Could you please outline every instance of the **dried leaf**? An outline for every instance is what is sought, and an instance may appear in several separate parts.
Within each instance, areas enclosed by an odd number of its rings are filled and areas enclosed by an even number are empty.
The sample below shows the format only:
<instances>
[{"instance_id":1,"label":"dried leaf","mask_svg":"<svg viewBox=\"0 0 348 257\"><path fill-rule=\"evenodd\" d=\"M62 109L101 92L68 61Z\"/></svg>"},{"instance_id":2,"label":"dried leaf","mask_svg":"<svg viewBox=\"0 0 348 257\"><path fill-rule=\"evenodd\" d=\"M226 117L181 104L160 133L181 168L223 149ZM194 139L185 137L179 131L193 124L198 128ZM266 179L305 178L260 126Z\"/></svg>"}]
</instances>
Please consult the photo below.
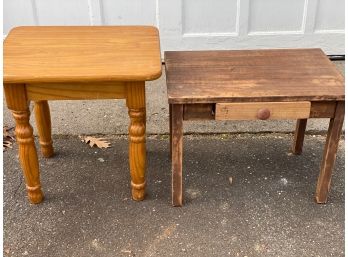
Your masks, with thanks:
<instances>
[{"instance_id":1,"label":"dried leaf","mask_svg":"<svg viewBox=\"0 0 348 257\"><path fill-rule=\"evenodd\" d=\"M3 151L4 151L8 148L12 148L12 145L15 140L15 138L13 134L13 128L9 128L6 126L4 126L3 129Z\"/></svg>"},{"instance_id":2,"label":"dried leaf","mask_svg":"<svg viewBox=\"0 0 348 257\"><path fill-rule=\"evenodd\" d=\"M9 139L14 141L15 140L13 130L15 128L11 127L13 128L7 128L9 127L5 126L3 128L3 138L5 139Z\"/></svg>"},{"instance_id":3,"label":"dried leaf","mask_svg":"<svg viewBox=\"0 0 348 257\"><path fill-rule=\"evenodd\" d=\"M84 137L80 136L79 136L82 142L83 142L90 145L91 147L96 146L99 148L107 148L111 147L109 142L104 139L106 138L97 138L89 136Z\"/></svg>"},{"instance_id":4,"label":"dried leaf","mask_svg":"<svg viewBox=\"0 0 348 257\"><path fill-rule=\"evenodd\" d=\"M6 147L12 148L12 142L8 141L3 141L3 146Z\"/></svg>"},{"instance_id":5,"label":"dried leaf","mask_svg":"<svg viewBox=\"0 0 348 257\"><path fill-rule=\"evenodd\" d=\"M5 138L9 135L8 128L9 127L5 126L3 128L3 137Z\"/></svg>"}]
</instances>

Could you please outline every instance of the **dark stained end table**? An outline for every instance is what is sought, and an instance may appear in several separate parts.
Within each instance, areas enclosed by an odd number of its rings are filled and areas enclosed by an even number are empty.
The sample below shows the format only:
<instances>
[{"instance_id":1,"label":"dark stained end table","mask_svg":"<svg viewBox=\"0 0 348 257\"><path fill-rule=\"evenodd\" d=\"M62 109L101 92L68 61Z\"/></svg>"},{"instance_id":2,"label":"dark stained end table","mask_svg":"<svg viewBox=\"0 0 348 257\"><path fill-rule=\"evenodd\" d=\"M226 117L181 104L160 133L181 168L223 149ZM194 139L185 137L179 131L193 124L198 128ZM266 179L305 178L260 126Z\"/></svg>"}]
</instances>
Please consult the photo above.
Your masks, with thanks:
<instances>
[{"instance_id":1,"label":"dark stained end table","mask_svg":"<svg viewBox=\"0 0 348 257\"><path fill-rule=\"evenodd\" d=\"M317 203L326 203L331 180L331 176L335 160L344 118L344 104L345 98L343 77L321 49L280 49L274 50L209 51L173 52L165 52L168 101L170 106L171 155L172 161L172 202L174 206L182 206L183 201L182 186L183 123L184 120L256 120L297 119L293 148L293 154L301 154L305 131L308 118L330 118L330 123L316 190L315 198Z\"/></svg>"}]
</instances>

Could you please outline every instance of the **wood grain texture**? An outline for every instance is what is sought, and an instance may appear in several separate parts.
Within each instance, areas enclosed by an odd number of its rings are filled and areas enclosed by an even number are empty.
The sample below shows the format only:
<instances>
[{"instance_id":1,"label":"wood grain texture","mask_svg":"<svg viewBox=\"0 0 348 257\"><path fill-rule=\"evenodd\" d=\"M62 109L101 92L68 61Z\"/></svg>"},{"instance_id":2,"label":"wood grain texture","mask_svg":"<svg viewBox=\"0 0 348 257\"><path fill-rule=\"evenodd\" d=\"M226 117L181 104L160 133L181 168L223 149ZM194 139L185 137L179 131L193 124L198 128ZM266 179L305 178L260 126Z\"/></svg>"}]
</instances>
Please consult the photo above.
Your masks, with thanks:
<instances>
[{"instance_id":1,"label":"wood grain texture","mask_svg":"<svg viewBox=\"0 0 348 257\"><path fill-rule=\"evenodd\" d=\"M215 109L215 105L213 104L185 104L184 107L184 120L213 120L215 119L215 115L214 111Z\"/></svg>"},{"instance_id":2,"label":"wood grain texture","mask_svg":"<svg viewBox=\"0 0 348 257\"><path fill-rule=\"evenodd\" d=\"M187 51L165 52L166 75L168 99L169 103L195 103L240 102L281 101L331 101L344 99L344 78L323 52L319 49L281 49L277 50L252 50L230 51Z\"/></svg>"},{"instance_id":3,"label":"wood grain texture","mask_svg":"<svg viewBox=\"0 0 348 257\"><path fill-rule=\"evenodd\" d=\"M294 140L292 150L293 154L294 154L298 155L302 153L303 144L305 133L307 123L307 119L298 119L297 122L295 131L294 136Z\"/></svg>"},{"instance_id":4,"label":"wood grain texture","mask_svg":"<svg viewBox=\"0 0 348 257\"><path fill-rule=\"evenodd\" d=\"M18 84L14 85L8 84L4 84L4 91L7 107L11 110L26 111L29 105L29 100L27 99L26 88L25 84Z\"/></svg>"},{"instance_id":5,"label":"wood grain texture","mask_svg":"<svg viewBox=\"0 0 348 257\"><path fill-rule=\"evenodd\" d=\"M49 106L47 101L36 101L34 107L36 122L39 136L39 140L41 148L42 155L47 158L52 157L54 154L52 138L51 133L51 122L50 111Z\"/></svg>"},{"instance_id":6,"label":"wood grain texture","mask_svg":"<svg viewBox=\"0 0 348 257\"><path fill-rule=\"evenodd\" d=\"M129 158L131 178L132 196L134 200L139 201L144 199L145 195L146 179L145 181L146 169L146 124L145 93L145 82L128 82L127 85L127 99L126 99L129 112L130 121L129 132Z\"/></svg>"},{"instance_id":7,"label":"wood grain texture","mask_svg":"<svg viewBox=\"0 0 348 257\"><path fill-rule=\"evenodd\" d=\"M4 83L55 82L65 82L134 81L154 80L161 75L161 62L158 30L154 27L148 26L37 26L33 27L17 27L10 31L4 42Z\"/></svg>"},{"instance_id":8,"label":"wood grain texture","mask_svg":"<svg viewBox=\"0 0 348 257\"><path fill-rule=\"evenodd\" d=\"M100 83L44 83L28 84L26 85L27 91L27 96L29 100L75 100L100 99L121 99L126 98L126 90L124 82L102 82Z\"/></svg>"},{"instance_id":9,"label":"wood grain texture","mask_svg":"<svg viewBox=\"0 0 348 257\"><path fill-rule=\"evenodd\" d=\"M26 98L25 86L21 84L17 85L12 85L4 84L4 91L8 108L11 110L16 123L15 133L19 149L19 158L26 183L27 192L30 202L35 204L40 203L43 199L43 194L41 190L38 159L33 134L33 129L29 122L30 114L29 107L29 102Z\"/></svg>"},{"instance_id":10,"label":"wood grain texture","mask_svg":"<svg viewBox=\"0 0 348 257\"><path fill-rule=\"evenodd\" d=\"M336 102L335 101L331 102L319 101L321 102L311 102L311 108L310 117L313 118L333 118L335 114L336 104Z\"/></svg>"},{"instance_id":11,"label":"wood grain texture","mask_svg":"<svg viewBox=\"0 0 348 257\"><path fill-rule=\"evenodd\" d=\"M183 145L183 105L178 104L174 104L171 108L171 118L170 116L172 128L171 139L171 149L172 171L172 202L173 206L182 206L183 202L183 191L182 193L183 188L182 181L182 167Z\"/></svg>"},{"instance_id":12,"label":"wood grain texture","mask_svg":"<svg viewBox=\"0 0 348 257\"><path fill-rule=\"evenodd\" d=\"M184 104L184 120L215 120L215 104ZM336 105L336 101L332 102L318 101L320 102L311 102L310 114L310 118L330 118L334 117Z\"/></svg>"},{"instance_id":13,"label":"wood grain texture","mask_svg":"<svg viewBox=\"0 0 348 257\"><path fill-rule=\"evenodd\" d=\"M315 198L317 203L327 203L328 193L330 188L332 173L334 166L341 133L344 119L344 102L338 102L336 107L335 116L334 118L330 119L330 122L327 137L320 169L320 173L318 179Z\"/></svg>"},{"instance_id":14,"label":"wood grain texture","mask_svg":"<svg viewBox=\"0 0 348 257\"><path fill-rule=\"evenodd\" d=\"M215 120L247 120L268 119L272 120L287 119L298 119L309 118L310 110L310 102L257 102L253 103L217 103L215 110ZM262 113L260 111L264 110L269 110L267 117L261 117Z\"/></svg>"},{"instance_id":15,"label":"wood grain texture","mask_svg":"<svg viewBox=\"0 0 348 257\"><path fill-rule=\"evenodd\" d=\"M171 137L172 133L172 117L171 119L172 115L172 106L170 103L169 108L169 156L171 159L172 153L172 135Z\"/></svg>"},{"instance_id":16,"label":"wood grain texture","mask_svg":"<svg viewBox=\"0 0 348 257\"><path fill-rule=\"evenodd\" d=\"M146 120L145 97L145 81L158 78L161 74L161 63L158 31L155 27L145 26L41 26L37 27L19 27L12 30L6 38L4 45L4 88L8 107L13 111L16 122L16 131L19 144L21 163L27 183L28 194L31 201L38 204L43 198L40 185L38 160L29 119L28 105L30 100L35 100L35 111L43 156L50 157L53 153L50 115L47 100L90 99L116 99L125 98L129 109L130 122L129 131L129 158L131 178L132 196L134 200L142 200L145 195L146 148L145 143Z\"/></svg>"}]
</instances>

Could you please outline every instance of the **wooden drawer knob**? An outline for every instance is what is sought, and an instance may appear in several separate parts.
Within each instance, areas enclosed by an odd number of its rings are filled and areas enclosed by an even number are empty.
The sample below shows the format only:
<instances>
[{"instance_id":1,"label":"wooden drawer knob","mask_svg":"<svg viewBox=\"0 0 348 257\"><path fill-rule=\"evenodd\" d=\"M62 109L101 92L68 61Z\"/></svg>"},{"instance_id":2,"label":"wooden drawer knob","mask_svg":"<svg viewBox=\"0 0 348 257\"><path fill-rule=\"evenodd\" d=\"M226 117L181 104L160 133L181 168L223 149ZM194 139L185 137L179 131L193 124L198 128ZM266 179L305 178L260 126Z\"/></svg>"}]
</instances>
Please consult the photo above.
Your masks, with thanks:
<instances>
[{"instance_id":1,"label":"wooden drawer knob","mask_svg":"<svg viewBox=\"0 0 348 257\"><path fill-rule=\"evenodd\" d=\"M261 120L265 120L269 118L270 116L270 110L266 108L261 108L263 109L259 109L257 113L257 118Z\"/></svg>"}]
</instances>

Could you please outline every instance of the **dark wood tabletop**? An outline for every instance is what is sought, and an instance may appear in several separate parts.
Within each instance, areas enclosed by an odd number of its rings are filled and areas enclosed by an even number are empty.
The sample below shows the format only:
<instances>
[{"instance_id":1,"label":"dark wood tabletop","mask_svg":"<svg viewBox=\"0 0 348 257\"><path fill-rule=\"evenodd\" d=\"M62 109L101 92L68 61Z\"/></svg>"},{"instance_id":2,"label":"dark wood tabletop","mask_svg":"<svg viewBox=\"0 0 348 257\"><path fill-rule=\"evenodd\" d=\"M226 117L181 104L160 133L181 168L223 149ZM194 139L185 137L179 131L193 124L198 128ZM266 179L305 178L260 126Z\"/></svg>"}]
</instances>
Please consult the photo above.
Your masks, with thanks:
<instances>
[{"instance_id":1,"label":"dark wood tabletop","mask_svg":"<svg viewBox=\"0 0 348 257\"><path fill-rule=\"evenodd\" d=\"M211 51L166 51L165 56L168 98L169 104L202 103L227 102L283 101L331 101L344 100L344 79L342 75L321 49L278 49L276 50L245 50Z\"/></svg>"}]
</instances>

